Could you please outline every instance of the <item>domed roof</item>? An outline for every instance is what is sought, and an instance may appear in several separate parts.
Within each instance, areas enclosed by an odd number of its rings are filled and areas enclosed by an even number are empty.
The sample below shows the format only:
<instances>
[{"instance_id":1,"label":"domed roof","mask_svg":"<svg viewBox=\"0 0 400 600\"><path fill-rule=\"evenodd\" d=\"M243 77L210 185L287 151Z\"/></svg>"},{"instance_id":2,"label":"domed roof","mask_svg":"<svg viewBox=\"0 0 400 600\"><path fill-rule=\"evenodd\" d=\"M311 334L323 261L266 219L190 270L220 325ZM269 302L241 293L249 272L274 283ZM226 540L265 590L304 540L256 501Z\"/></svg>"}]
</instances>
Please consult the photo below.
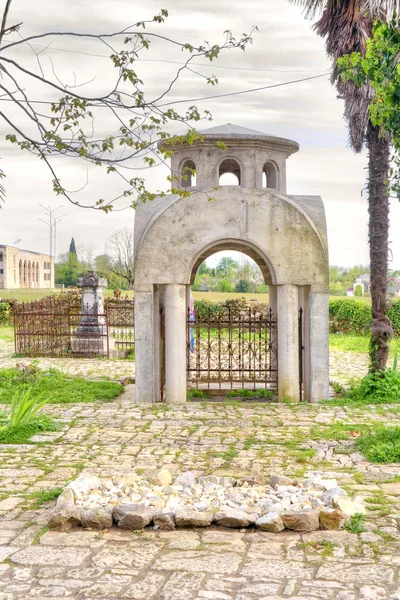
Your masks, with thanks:
<instances>
[{"instance_id":1,"label":"domed roof","mask_svg":"<svg viewBox=\"0 0 400 600\"><path fill-rule=\"evenodd\" d=\"M271 135L267 133L247 128L232 123L228 123L223 125L213 127L203 130L199 130L199 133L203 135L207 138L223 140L251 140L267 142L271 144L282 145L291 148L291 153L299 151L299 144L292 140Z\"/></svg>"}]
</instances>

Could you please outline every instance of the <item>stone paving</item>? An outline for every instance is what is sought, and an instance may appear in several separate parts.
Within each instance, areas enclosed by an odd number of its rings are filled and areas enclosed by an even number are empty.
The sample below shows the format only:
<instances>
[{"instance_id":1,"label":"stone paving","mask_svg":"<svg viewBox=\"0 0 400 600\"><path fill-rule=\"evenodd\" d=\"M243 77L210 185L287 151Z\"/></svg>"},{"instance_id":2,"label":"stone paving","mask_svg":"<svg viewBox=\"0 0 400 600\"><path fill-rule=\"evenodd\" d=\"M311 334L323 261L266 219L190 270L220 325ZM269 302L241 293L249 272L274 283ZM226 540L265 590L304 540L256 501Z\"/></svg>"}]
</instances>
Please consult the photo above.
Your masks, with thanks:
<instances>
[{"instance_id":1,"label":"stone paving","mask_svg":"<svg viewBox=\"0 0 400 600\"><path fill-rule=\"evenodd\" d=\"M134 388L132 384L123 395L110 403L48 406L46 412L65 423L63 431L34 437L35 444L0 446L0 600L22 600L36 598L167 600L316 600L400 600L400 465L371 465L357 451L353 441L337 442L329 438L329 426L338 420L349 424L349 430L356 430L358 423L399 421L396 407L370 407L366 410L322 406L227 402L221 403L191 402L184 406L138 405L134 403ZM369 507L364 533L322 531L306 534L289 533L275 534L220 529L129 532L117 530L89 531L78 529L68 533L49 531L45 524L55 501L40 504L37 492L62 487L81 472L91 473L105 477L132 472L147 473L165 466L175 475L185 470L196 469L206 473L241 476L257 473L268 475L274 472L302 478L307 471L325 471L335 476L341 486L365 499Z\"/></svg>"}]
</instances>

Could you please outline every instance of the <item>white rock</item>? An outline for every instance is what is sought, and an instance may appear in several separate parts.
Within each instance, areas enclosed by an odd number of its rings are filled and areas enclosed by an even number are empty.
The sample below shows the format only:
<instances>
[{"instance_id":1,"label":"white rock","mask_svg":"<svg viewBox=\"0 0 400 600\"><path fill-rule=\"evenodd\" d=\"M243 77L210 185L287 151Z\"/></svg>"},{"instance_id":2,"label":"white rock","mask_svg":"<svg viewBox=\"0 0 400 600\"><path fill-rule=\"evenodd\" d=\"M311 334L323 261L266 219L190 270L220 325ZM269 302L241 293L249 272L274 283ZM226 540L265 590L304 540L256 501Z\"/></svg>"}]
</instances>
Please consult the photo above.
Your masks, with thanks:
<instances>
[{"instance_id":1,"label":"white rock","mask_svg":"<svg viewBox=\"0 0 400 600\"><path fill-rule=\"evenodd\" d=\"M328 506L334 503L338 498L343 497L347 497L348 495L346 491L339 487L335 487L337 488L332 488L324 493L322 499L323 499L323 503Z\"/></svg>"},{"instance_id":2,"label":"white rock","mask_svg":"<svg viewBox=\"0 0 400 600\"><path fill-rule=\"evenodd\" d=\"M162 469L157 473L156 478L156 482L161 484L162 486L166 486L170 485L172 481L172 477L170 471L167 469Z\"/></svg>"},{"instance_id":3,"label":"white rock","mask_svg":"<svg viewBox=\"0 0 400 600\"><path fill-rule=\"evenodd\" d=\"M367 510L363 501L360 497L350 498L340 496L333 500L334 507L339 509L343 512L348 516L353 516L356 514L366 514Z\"/></svg>"},{"instance_id":4,"label":"white rock","mask_svg":"<svg viewBox=\"0 0 400 600\"><path fill-rule=\"evenodd\" d=\"M276 512L270 512L257 520L255 524L257 528L269 532L278 533L284 529L284 525L278 513Z\"/></svg>"}]
</instances>

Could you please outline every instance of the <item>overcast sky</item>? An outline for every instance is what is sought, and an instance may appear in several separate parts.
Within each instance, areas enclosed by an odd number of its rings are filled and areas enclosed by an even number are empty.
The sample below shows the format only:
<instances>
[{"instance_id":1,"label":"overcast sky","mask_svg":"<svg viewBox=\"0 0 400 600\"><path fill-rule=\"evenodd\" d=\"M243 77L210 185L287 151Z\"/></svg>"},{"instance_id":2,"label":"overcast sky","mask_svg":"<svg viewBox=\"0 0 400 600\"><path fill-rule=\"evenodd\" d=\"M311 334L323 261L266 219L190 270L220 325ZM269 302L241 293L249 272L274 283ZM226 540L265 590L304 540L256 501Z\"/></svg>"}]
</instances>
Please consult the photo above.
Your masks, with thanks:
<instances>
[{"instance_id":1,"label":"overcast sky","mask_svg":"<svg viewBox=\"0 0 400 600\"><path fill-rule=\"evenodd\" d=\"M304 20L298 8L283 0L201 0L137 0L36 0L14 0L8 24L23 21L21 32L25 35L47 31L88 31L105 33L121 29L139 20L151 17L162 8L168 8L170 15L165 24L153 27L157 32L180 41L200 43L205 39L211 42L220 42L226 28L238 35L257 24L259 31L254 34L254 42L245 53L238 50L224 53L211 68L203 59L195 66L201 73L218 76L219 86L212 87L194 73L187 73L167 96L170 102L270 85L322 74L330 68L323 42L313 31L310 23ZM321 195L325 203L328 223L330 263L339 265L368 264L366 174L367 154L356 155L348 148L346 127L342 117L343 105L326 77L253 93L198 102L198 108L211 110L214 123L204 123L208 127L229 122L299 141L300 151L288 160L288 193ZM53 194L50 175L43 163L11 146L3 139L11 129L1 121L0 150L0 166L6 174L7 201L0 214L0 243L11 244L20 237L22 248L43 252L48 252L48 228L38 219L46 217L40 204L54 208L62 204L59 215L65 215L57 230L57 253L66 252L72 235L78 244L92 245L95 254L103 252L106 238L114 231L125 226L133 226L134 210L106 214L72 206ZM112 80L112 69L106 46L77 40L52 38L52 47L41 53L41 62L46 75L52 76L52 68L63 81L82 83L95 78L81 89L87 94L105 89ZM94 169L86 170L85 166L59 160L54 163L65 186L70 189L80 188L90 179L77 200L90 203L100 197L112 197L117 182ZM180 65L164 61L183 61L182 51L172 45L157 43L144 57L140 72L150 95L164 90ZM391 215L391 248L393 255L392 268L400 268L400 238L395 239L395 226L400 220L400 204L393 200ZM148 172L148 184L151 189L165 188L166 169L162 167ZM33 68L36 60L31 49L18 52L18 59ZM106 117L98 116L97 130L106 135L111 124ZM40 88L28 88L32 98L45 99L45 91ZM182 111L192 103L173 105ZM2 103L3 111L11 110L10 104Z\"/></svg>"}]
</instances>

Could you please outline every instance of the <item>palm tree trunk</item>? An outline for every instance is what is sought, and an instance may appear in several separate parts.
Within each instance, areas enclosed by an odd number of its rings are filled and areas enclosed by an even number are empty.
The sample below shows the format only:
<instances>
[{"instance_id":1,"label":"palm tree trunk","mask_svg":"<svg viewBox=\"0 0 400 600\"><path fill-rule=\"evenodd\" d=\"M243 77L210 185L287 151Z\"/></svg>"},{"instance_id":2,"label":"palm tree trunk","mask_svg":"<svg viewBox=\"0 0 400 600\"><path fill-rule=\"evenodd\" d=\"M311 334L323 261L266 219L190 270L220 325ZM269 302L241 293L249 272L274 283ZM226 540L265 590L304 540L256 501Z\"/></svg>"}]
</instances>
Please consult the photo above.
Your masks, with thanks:
<instances>
[{"instance_id":1,"label":"palm tree trunk","mask_svg":"<svg viewBox=\"0 0 400 600\"><path fill-rule=\"evenodd\" d=\"M386 314L387 310L387 299L388 244L389 226L389 206L388 187L390 152L390 142L380 134L379 128L375 127L370 120L367 131L367 144L369 152L369 234L371 281L372 315L370 347L370 372L385 369L389 352L388 342L393 334L392 325Z\"/></svg>"}]
</instances>

